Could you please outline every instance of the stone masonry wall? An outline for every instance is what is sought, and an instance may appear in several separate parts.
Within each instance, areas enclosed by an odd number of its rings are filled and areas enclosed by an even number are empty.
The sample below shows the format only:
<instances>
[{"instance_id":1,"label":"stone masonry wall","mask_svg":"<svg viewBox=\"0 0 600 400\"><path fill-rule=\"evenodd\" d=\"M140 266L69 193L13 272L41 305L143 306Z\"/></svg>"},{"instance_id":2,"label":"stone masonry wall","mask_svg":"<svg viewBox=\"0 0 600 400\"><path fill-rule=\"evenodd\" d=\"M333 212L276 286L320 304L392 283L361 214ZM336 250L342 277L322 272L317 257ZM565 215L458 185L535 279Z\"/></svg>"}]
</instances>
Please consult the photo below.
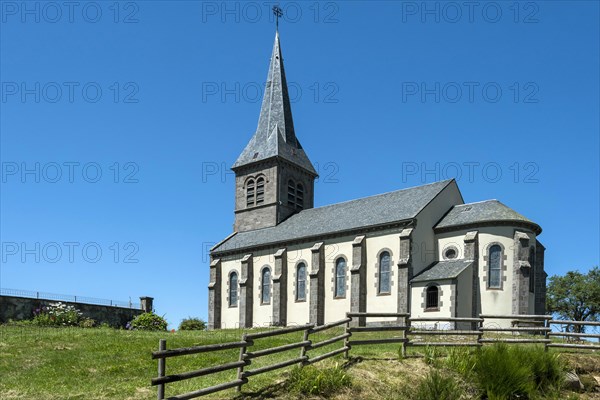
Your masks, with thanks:
<instances>
[{"instance_id":1,"label":"stone masonry wall","mask_svg":"<svg viewBox=\"0 0 600 400\"><path fill-rule=\"evenodd\" d=\"M102 323L106 323L113 327L123 327L136 316L145 312L140 308L134 309L112 306L98 305L61 301L65 304L74 306L83 313L84 316L96 320L98 324ZM16 320L21 320L32 319L34 310L41 307L58 301L52 300L10 296L0 296L0 323L8 322L9 319Z\"/></svg>"}]
</instances>

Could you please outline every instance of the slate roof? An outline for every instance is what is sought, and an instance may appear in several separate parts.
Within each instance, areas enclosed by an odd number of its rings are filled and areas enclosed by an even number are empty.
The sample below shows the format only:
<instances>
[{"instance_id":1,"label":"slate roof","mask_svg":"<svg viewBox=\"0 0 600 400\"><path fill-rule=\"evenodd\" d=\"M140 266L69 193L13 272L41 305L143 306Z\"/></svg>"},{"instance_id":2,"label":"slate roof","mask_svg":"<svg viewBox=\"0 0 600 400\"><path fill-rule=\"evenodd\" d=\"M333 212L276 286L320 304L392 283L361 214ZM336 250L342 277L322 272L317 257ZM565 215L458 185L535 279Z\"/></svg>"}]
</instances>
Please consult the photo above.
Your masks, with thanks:
<instances>
[{"instance_id":1,"label":"slate roof","mask_svg":"<svg viewBox=\"0 0 600 400\"><path fill-rule=\"evenodd\" d=\"M448 230L449 228L488 223L509 222L523 223L531 226L537 234L541 233L541 227L532 221L497 200L488 200L480 202L459 205L455 205L438 223L435 227L435 230Z\"/></svg>"},{"instance_id":2,"label":"slate roof","mask_svg":"<svg viewBox=\"0 0 600 400\"><path fill-rule=\"evenodd\" d=\"M410 282L421 282L452 279L456 278L467 268L473 263L473 260L445 260L434 262L418 275L413 278Z\"/></svg>"},{"instance_id":3,"label":"slate roof","mask_svg":"<svg viewBox=\"0 0 600 400\"><path fill-rule=\"evenodd\" d=\"M325 235L401 221L415 218L423 208L454 180L447 180L434 183L326 206L304 210L273 227L237 233L211 249L213 253L250 248L268 244L283 243L298 239Z\"/></svg>"},{"instance_id":4,"label":"slate roof","mask_svg":"<svg viewBox=\"0 0 600 400\"><path fill-rule=\"evenodd\" d=\"M316 176L317 173L297 138L295 134L291 108L278 33L276 33L270 64L257 130L232 167L234 169L263 160L275 157L280 157L311 172Z\"/></svg>"}]
</instances>

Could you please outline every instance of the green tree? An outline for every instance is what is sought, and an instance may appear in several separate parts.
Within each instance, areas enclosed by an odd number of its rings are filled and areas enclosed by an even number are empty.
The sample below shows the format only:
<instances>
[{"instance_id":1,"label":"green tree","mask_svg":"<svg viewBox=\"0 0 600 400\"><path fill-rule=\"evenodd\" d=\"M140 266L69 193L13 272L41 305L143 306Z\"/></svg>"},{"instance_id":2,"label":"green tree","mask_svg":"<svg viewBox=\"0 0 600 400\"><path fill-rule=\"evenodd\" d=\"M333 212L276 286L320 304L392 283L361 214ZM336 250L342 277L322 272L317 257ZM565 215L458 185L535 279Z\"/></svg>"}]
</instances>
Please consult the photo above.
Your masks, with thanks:
<instances>
[{"instance_id":1,"label":"green tree","mask_svg":"<svg viewBox=\"0 0 600 400\"><path fill-rule=\"evenodd\" d=\"M579 321L597 321L600 314L600 270L597 265L584 274L578 271L569 271L563 276L555 275L549 278L549 283L547 287L547 306L548 310L559 315L561 319ZM584 326L580 325L574 325L572 329L576 332L584 332Z\"/></svg>"}]
</instances>

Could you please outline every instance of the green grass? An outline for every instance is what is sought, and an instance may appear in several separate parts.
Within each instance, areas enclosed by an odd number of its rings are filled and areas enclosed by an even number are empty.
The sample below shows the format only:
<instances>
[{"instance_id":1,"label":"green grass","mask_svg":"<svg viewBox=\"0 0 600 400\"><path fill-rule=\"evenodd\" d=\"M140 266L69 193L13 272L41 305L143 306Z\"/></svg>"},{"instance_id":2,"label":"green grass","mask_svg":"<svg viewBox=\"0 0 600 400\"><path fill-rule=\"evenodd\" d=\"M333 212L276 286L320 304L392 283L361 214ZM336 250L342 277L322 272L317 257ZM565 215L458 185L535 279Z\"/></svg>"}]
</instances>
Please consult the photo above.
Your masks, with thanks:
<instances>
[{"instance_id":1,"label":"green grass","mask_svg":"<svg viewBox=\"0 0 600 400\"><path fill-rule=\"evenodd\" d=\"M158 332L129 331L108 329L58 328L0 325L0 391L2 399L34 399L38 400L63 399L156 399L156 388L150 386L150 379L157 375L157 361L151 359L151 352L157 350L159 339L167 339L167 348L174 348L237 341L241 339L242 330ZM476 350L451 348L445 349L409 348L407 358L399 359L397 343L371 346L356 346L350 351L351 359L347 362L340 355L316 364L322 381L317 386L324 388L346 375L352 382L351 388L345 385L331 397L334 399L413 399L415 389L421 384L429 387L434 394L445 389L449 376L459 381L464 393L474 394L473 362L469 361ZM240 397L258 399L274 398L285 399L300 399L305 397L304 392L291 390L289 385L294 376L293 367L251 377ZM238 360L239 349L171 358L167 360L167 374L185 372ZM167 385L167 395L181 394L236 379L234 370ZM301 341L303 332L298 332L269 338L257 339L251 351ZM600 357L596 354L568 354L570 361L577 363L589 373L598 375L600 371ZM301 350L295 349L289 351L252 360L251 369L298 357ZM535 362L539 376L552 378L555 374L552 364L541 358ZM337 328L310 336L313 343L341 334L343 329ZM390 333L363 333L354 335L353 339L391 337ZM308 353L312 357L342 347L339 342ZM209 398L231 398L237 396L235 389L210 395ZM311 376L300 375L310 386ZM489 368L498 368L498 364L491 360ZM439 376L431 375L433 370L439 370ZM316 370L309 369L304 373L309 375Z\"/></svg>"},{"instance_id":2,"label":"green grass","mask_svg":"<svg viewBox=\"0 0 600 400\"><path fill-rule=\"evenodd\" d=\"M300 395L318 395L328 397L338 393L341 389L352 386L352 379L342 367L336 364L334 367L324 368L312 366L296 367L291 370L286 387L293 393Z\"/></svg>"},{"instance_id":3,"label":"green grass","mask_svg":"<svg viewBox=\"0 0 600 400\"><path fill-rule=\"evenodd\" d=\"M420 383L412 397L419 400L459 400L463 395L460 387L453 376L445 375L437 370L432 370Z\"/></svg>"},{"instance_id":4,"label":"green grass","mask_svg":"<svg viewBox=\"0 0 600 400\"><path fill-rule=\"evenodd\" d=\"M167 348L185 347L234 341L239 341L243 332L239 330L205 331L149 332L101 329L61 328L47 328L28 326L5 326L0 326L0 390L4 399L146 399L156 398L156 388L150 386L150 379L157 376L157 361L151 359L151 352L158 349L159 339L167 339ZM167 374L180 373L238 360L239 350L235 349L167 359ZM233 370L167 385L167 395L180 394L236 379L237 372ZM243 391L260 392L269 386L275 385L283 381L281 372L272 372L252 377ZM256 350L302 341L302 332L255 340L252 350ZM298 349L252 360L252 369L298 357ZM313 351L313 356L341 347L339 343ZM316 334L313 340L323 340L341 332L333 331L329 334ZM221 397L228 392L228 397L236 393L231 390L211 397ZM340 360L341 356L331 358Z\"/></svg>"}]
</instances>

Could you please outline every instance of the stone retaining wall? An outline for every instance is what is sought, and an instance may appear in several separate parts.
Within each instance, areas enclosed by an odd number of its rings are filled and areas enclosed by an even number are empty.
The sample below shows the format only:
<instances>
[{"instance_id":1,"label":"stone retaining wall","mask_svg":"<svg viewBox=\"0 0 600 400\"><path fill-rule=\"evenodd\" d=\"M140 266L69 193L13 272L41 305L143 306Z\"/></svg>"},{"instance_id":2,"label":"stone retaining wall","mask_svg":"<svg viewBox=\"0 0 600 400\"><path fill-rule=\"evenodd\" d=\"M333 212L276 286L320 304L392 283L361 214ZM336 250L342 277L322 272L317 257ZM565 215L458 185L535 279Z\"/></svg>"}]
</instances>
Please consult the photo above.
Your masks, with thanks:
<instances>
[{"instance_id":1,"label":"stone retaining wall","mask_svg":"<svg viewBox=\"0 0 600 400\"><path fill-rule=\"evenodd\" d=\"M82 303L61 301L67 305L72 305L82 312L84 316L96 320L98 324L102 323L106 323L115 328L123 327L136 316L148 311L152 311L152 298L146 297L142 297L140 308L130 308ZM23 320L32 319L34 310L51 303L55 303L58 301L53 300L30 298L25 297L7 296L0 296L0 323L4 323L11 319L14 320Z\"/></svg>"}]
</instances>

